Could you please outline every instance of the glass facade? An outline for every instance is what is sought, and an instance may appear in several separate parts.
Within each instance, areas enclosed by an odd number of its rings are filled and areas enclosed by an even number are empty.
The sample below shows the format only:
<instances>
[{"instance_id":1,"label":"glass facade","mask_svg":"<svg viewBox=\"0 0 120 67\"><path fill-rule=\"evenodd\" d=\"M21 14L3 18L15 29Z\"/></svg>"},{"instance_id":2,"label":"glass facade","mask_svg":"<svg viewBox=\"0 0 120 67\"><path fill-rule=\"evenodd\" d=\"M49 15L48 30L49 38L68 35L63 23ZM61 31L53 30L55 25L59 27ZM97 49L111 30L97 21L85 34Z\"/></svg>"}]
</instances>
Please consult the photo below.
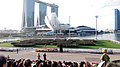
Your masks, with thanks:
<instances>
[{"instance_id":1,"label":"glass facade","mask_svg":"<svg viewBox=\"0 0 120 67\"><path fill-rule=\"evenodd\" d=\"M25 12L23 12L23 16L22 27L23 29L25 26Z\"/></svg>"},{"instance_id":2,"label":"glass facade","mask_svg":"<svg viewBox=\"0 0 120 67\"><path fill-rule=\"evenodd\" d=\"M23 25L21 26L26 27L33 27L34 25L34 11L35 1L33 0L24 0L23 7Z\"/></svg>"},{"instance_id":3,"label":"glass facade","mask_svg":"<svg viewBox=\"0 0 120 67\"><path fill-rule=\"evenodd\" d=\"M51 4L40 1L32 0L23 0L23 15L22 19L23 17L22 22L22 29L28 29L29 27L29 29L34 27L35 29L34 24L36 25L38 26L41 25L46 25L45 22L45 17L47 14L47 6L50 6L51 8L51 13L54 13L52 12L56 13L57 17L58 15L58 6L54 4ZM37 6L37 10L39 7L38 15L40 15L36 18L35 16L35 21L37 18L37 20L36 24L34 22L34 17L35 11L34 13L35 9L35 2L39 3L38 7L39 6L38 8Z\"/></svg>"},{"instance_id":4,"label":"glass facade","mask_svg":"<svg viewBox=\"0 0 120 67\"><path fill-rule=\"evenodd\" d=\"M45 18L47 11L47 5L44 3L39 3L39 15L40 19L39 17L40 23L40 25L45 25Z\"/></svg>"},{"instance_id":5,"label":"glass facade","mask_svg":"<svg viewBox=\"0 0 120 67\"><path fill-rule=\"evenodd\" d=\"M58 6L54 4L52 4L51 9L51 13L54 13L52 12L56 13L57 17L58 15Z\"/></svg>"},{"instance_id":6,"label":"glass facade","mask_svg":"<svg viewBox=\"0 0 120 67\"><path fill-rule=\"evenodd\" d=\"M120 30L120 11L117 9L115 9L115 31L116 31Z\"/></svg>"}]
</instances>

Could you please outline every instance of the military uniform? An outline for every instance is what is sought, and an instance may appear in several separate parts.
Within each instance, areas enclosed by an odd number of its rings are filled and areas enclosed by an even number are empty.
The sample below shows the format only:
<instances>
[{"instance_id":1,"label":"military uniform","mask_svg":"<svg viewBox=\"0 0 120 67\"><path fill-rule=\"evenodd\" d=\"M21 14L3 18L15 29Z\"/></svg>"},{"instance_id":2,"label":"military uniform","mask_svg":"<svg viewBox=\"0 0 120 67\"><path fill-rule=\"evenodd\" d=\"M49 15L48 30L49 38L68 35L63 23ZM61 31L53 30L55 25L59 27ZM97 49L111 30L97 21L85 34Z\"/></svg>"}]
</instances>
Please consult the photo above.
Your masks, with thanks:
<instances>
[{"instance_id":1,"label":"military uniform","mask_svg":"<svg viewBox=\"0 0 120 67\"><path fill-rule=\"evenodd\" d=\"M105 53L101 56L101 60L104 61L105 61L105 66L109 61L110 63L110 58L107 54L107 50L104 50L103 53Z\"/></svg>"}]
</instances>

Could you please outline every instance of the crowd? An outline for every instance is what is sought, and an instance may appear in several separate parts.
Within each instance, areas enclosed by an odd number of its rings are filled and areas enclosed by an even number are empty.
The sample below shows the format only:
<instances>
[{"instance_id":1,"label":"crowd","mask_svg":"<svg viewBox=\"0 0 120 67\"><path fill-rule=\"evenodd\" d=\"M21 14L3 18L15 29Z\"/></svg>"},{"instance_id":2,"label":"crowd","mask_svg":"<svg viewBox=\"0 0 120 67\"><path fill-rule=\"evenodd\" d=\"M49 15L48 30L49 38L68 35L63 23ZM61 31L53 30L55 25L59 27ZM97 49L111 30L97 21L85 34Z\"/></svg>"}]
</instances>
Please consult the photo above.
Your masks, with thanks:
<instances>
[{"instance_id":1,"label":"crowd","mask_svg":"<svg viewBox=\"0 0 120 67\"><path fill-rule=\"evenodd\" d=\"M36 60L24 59L22 58L18 60L12 59L11 60L9 56L7 57L6 57L2 55L0 55L0 67L120 67L119 65L115 64L110 62L110 59L108 55L107 56L107 51L105 50L103 55L101 57L101 61L102 61L106 62L101 66L100 66L97 64L93 66L90 62L86 61L81 61L80 63L76 62L73 62L69 61L71 62L61 61L49 61L51 60L47 59L47 56L45 52L43 55L43 61L40 57L40 56L39 52L37 57L39 58Z\"/></svg>"},{"instance_id":2,"label":"crowd","mask_svg":"<svg viewBox=\"0 0 120 67\"><path fill-rule=\"evenodd\" d=\"M42 55L44 56L44 60L41 60L38 56L38 60L34 60L32 61L29 59L24 59L22 58L18 60L10 59L9 59L4 56L0 56L0 67L85 67L83 66L89 67L93 67L89 62L85 62L83 61L79 63L75 62L68 62L64 61L62 62L60 61L56 62L58 61L53 61L47 60L45 56L47 54Z\"/></svg>"}]
</instances>

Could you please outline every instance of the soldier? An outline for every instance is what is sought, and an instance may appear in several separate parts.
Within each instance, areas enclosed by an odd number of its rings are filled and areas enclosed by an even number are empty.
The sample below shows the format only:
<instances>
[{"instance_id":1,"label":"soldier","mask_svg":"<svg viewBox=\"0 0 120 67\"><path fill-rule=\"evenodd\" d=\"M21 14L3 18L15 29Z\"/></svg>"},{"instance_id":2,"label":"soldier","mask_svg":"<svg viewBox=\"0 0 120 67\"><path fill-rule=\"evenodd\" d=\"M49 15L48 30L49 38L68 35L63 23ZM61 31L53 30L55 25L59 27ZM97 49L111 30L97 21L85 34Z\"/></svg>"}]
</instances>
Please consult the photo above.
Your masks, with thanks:
<instances>
[{"instance_id":1,"label":"soldier","mask_svg":"<svg viewBox=\"0 0 120 67\"><path fill-rule=\"evenodd\" d=\"M40 60L40 53L38 53L38 60Z\"/></svg>"},{"instance_id":2,"label":"soldier","mask_svg":"<svg viewBox=\"0 0 120 67\"><path fill-rule=\"evenodd\" d=\"M17 49L17 55L18 53L18 47Z\"/></svg>"},{"instance_id":3,"label":"soldier","mask_svg":"<svg viewBox=\"0 0 120 67\"><path fill-rule=\"evenodd\" d=\"M46 53L43 54L44 60L46 60Z\"/></svg>"},{"instance_id":4,"label":"soldier","mask_svg":"<svg viewBox=\"0 0 120 67\"><path fill-rule=\"evenodd\" d=\"M63 44L60 44L60 52L63 52Z\"/></svg>"},{"instance_id":5,"label":"soldier","mask_svg":"<svg viewBox=\"0 0 120 67\"><path fill-rule=\"evenodd\" d=\"M101 57L101 61L105 61L105 66L109 61L110 63L110 58L107 53L107 49L105 49L101 52L103 52L103 55Z\"/></svg>"}]
</instances>

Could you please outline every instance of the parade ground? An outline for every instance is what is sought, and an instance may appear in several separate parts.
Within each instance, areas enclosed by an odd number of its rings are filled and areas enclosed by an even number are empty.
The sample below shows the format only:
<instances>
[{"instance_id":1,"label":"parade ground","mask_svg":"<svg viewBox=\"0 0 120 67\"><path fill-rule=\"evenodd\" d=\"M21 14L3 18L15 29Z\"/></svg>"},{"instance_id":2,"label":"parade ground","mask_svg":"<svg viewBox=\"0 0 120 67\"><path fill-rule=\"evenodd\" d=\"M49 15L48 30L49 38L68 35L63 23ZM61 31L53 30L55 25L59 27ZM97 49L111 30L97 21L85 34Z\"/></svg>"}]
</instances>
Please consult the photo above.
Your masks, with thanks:
<instances>
[{"instance_id":1,"label":"parade ground","mask_svg":"<svg viewBox=\"0 0 120 67\"><path fill-rule=\"evenodd\" d=\"M35 50L24 50L22 51L17 52L19 53L15 52L0 52L0 55L3 55L7 57L9 54L10 59L14 59L18 60L22 58L26 59L37 60L37 57L38 53L40 53L40 55L41 57L39 58L43 59L43 54L46 53L47 55L47 59L53 61L67 61L78 62L78 63L82 61L96 62L100 62L100 58L102 54L98 54L84 53L70 53L64 52L66 53L62 52L63 53L60 52L35 52ZM110 56L110 60L112 61L115 60L119 60L120 58L120 54L107 54Z\"/></svg>"}]
</instances>

